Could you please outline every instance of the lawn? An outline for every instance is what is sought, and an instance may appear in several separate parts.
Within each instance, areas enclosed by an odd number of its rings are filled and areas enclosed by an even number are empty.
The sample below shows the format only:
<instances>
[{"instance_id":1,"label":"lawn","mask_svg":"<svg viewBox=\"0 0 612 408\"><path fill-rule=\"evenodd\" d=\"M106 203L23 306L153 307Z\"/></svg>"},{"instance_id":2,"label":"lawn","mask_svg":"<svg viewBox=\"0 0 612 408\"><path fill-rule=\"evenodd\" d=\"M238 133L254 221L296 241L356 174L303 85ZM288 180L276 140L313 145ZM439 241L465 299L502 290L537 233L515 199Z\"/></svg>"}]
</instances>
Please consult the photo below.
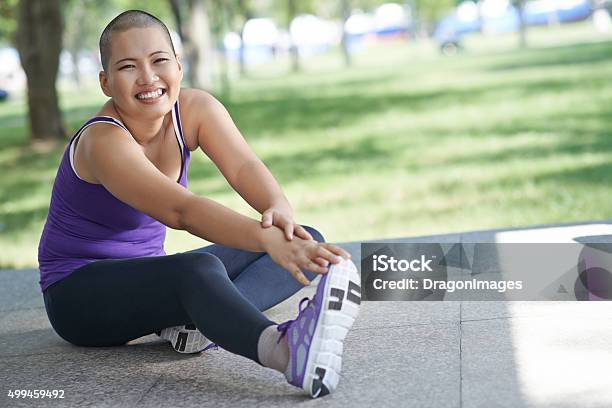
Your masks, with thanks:
<instances>
[{"instance_id":1,"label":"lawn","mask_svg":"<svg viewBox=\"0 0 612 408\"><path fill-rule=\"evenodd\" d=\"M480 229L561 223L611 218L610 188L612 171L612 42L584 24L558 28L530 30L530 49L518 50L515 36L469 39L464 54L442 58L430 44L387 44L357 54L353 68L344 70L336 53L306 61L302 74L284 75L285 63L254 69L250 78L235 82L230 95L219 95L249 142L279 180L294 207L297 221L318 227L330 241L349 241L443 233ZM23 102L13 101L0 106L0 267L35 267L38 241L47 212L52 183L65 144L58 145L49 151L35 150L27 146ZM246 213L256 216L229 187L205 155L193 152L189 175L190 190ZM103 97L93 86L83 91L62 91L62 108L71 131L96 110ZM166 249L170 253L205 245L201 239L169 228Z\"/></svg>"}]
</instances>

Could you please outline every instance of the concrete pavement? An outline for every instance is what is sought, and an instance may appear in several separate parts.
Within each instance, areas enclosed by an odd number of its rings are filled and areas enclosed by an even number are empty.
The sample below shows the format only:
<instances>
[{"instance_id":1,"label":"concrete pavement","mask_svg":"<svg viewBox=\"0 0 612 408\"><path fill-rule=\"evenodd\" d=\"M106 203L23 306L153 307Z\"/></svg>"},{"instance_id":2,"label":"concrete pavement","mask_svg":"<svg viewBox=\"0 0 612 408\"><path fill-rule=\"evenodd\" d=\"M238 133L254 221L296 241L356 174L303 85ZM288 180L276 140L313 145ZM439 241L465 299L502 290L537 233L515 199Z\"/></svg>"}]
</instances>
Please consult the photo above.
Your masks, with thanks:
<instances>
[{"instance_id":1,"label":"concrete pavement","mask_svg":"<svg viewBox=\"0 0 612 408\"><path fill-rule=\"evenodd\" d=\"M345 341L342 380L336 393L318 400L310 400L285 382L282 375L220 349L194 355L182 355L173 351L168 344L154 335L141 338L125 346L109 348L85 348L69 345L55 333L48 322L38 285L38 270L0 270L0 406L21 406L224 407L244 406L279 407L292 405L342 407L576 407L612 407L612 302L363 302L360 316ZM602 240L612 236L612 224L602 222L579 225L535 228L510 231L489 231L389 241L450 242L493 242L501 237L532 242L565 242L576 237L592 236ZM309 288L267 312L273 320L282 321L295 316L299 299L314 292ZM64 390L64 399L11 399L6 395L10 389ZM358 243L345 244L356 261L360 258Z\"/></svg>"}]
</instances>

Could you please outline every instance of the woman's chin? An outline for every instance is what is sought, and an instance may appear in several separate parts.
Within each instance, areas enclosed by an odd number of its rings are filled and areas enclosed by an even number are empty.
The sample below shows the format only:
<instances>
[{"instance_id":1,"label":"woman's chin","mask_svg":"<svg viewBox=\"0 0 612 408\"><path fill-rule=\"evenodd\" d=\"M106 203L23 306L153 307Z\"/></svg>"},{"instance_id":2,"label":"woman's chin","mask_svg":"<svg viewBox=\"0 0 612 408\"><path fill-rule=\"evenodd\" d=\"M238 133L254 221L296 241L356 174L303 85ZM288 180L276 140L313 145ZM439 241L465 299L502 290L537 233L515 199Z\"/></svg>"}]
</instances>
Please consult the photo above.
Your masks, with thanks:
<instances>
[{"instance_id":1,"label":"woman's chin","mask_svg":"<svg viewBox=\"0 0 612 408\"><path fill-rule=\"evenodd\" d=\"M147 119L148 120L157 119L164 116L172 110L173 105L166 97L166 101L160 101L154 104L136 104L136 110L134 116L137 118Z\"/></svg>"}]
</instances>

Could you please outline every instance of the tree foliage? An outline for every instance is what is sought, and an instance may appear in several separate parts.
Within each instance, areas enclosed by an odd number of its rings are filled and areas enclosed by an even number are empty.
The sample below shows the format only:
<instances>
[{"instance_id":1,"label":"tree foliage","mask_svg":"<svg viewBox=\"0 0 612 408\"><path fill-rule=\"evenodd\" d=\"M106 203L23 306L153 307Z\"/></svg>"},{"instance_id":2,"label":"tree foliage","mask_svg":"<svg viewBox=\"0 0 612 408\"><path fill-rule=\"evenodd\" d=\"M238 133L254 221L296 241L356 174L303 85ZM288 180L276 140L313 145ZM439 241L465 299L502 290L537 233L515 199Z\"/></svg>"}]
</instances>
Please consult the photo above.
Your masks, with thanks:
<instances>
[{"instance_id":1,"label":"tree foliage","mask_svg":"<svg viewBox=\"0 0 612 408\"><path fill-rule=\"evenodd\" d=\"M14 43L14 35L16 31L17 27L17 10L18 0L0 0L0 43Z\"/></svg>"},{"instance_id":2,"label":"tree foliage","mask_svg":"<svg viewBox=\"0 0 612 408\"><path fill-rule=\"evenodd\" d=\"M457 4L457 0L413 0L418 18L422 22L431 24L435 23L438 19L448 12Z\"/></svg>"}]
</instances>

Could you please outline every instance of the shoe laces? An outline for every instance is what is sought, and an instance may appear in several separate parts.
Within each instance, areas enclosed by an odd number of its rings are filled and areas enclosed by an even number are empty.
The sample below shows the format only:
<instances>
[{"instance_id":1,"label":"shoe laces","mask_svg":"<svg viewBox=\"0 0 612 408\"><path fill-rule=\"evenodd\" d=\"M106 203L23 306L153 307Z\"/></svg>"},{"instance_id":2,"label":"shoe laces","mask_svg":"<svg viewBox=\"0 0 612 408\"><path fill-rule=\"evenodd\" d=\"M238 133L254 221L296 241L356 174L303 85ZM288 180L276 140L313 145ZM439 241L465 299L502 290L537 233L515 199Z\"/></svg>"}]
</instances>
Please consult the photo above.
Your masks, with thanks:
<instances>
[{"instance_id":1,"label":"shoe laces","mask_svg":"<svg viewBox=\"0 0 612 408\"><path fill-rule=\"evenodd\" d=\"M300 302L298 307L299 311L298 315L295 319L286 321L278 325L277 329L281 334L277 341L277 345L282 338L286 336L287 331L292 324L299 320L305 310L307 310L311 303L313 302L314 298L312 299L305 297ZM305 307L302 307L305 302L307 302Z\"/></svg>"},{"instance_id":2,"label":"shoe laces","mask_svg":"<svg viewBox=\"0 0 612 408\"><path fill-rule=\"evenodd\" d=\"M219 348L219 345L215 343L212 342L208 345L202 350L203 352L214 348L216 350L220 349Z\"/></svg>"}]
</instances>

